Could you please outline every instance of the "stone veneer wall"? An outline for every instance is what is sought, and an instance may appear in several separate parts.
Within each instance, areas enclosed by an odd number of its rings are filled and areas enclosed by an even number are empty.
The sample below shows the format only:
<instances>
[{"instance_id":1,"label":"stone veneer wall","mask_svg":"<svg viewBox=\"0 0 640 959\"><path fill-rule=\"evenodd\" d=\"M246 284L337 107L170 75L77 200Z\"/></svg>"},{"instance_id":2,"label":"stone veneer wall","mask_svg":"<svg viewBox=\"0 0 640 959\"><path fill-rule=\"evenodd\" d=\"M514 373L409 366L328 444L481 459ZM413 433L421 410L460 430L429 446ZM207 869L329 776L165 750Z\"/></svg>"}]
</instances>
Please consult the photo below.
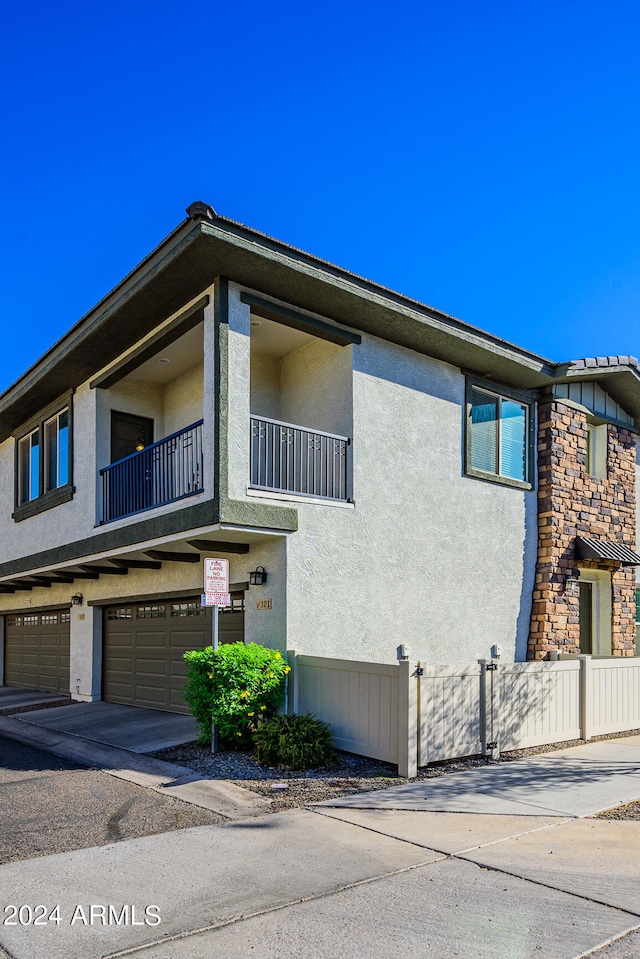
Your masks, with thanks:
<instances>
[{"instance_id":1,"label":"stone veneer wall","mask_svg":"<svg viewBox=\"0 0 640 959\"><path fill-rule=\"evenodd\" d=\"M586 414L558 400L539 405L538 449L538 556L533 597L528 656L532 659L544 659L550 651L580 652L579 631L579 590L565 587L566 577L578 577L580 567L608 570L612 573L612 652L614 656L633 656L635 651L635 570L615 563L576 560L575 537L580 536L619 542L635 550L635 485L636 437L630 430L610 424L607 428L607 478L597 478L586 474Z\"/></svg>"}]
</instances>

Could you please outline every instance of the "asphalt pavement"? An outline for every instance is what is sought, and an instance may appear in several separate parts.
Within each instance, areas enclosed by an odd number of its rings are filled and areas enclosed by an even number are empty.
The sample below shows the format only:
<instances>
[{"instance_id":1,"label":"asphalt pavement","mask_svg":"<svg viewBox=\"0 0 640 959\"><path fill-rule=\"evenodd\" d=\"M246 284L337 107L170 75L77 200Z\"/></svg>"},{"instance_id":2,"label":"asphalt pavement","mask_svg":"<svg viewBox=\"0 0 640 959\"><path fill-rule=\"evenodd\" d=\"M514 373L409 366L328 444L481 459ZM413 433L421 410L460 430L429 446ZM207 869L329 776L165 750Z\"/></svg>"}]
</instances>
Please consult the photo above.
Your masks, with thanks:
<instances>
[{"instance_id":1,"label":"asphalt pavement","mask_svg":"<svg viewBox=\"0 0 640 959\"><path fill-rule=\"evenodd\" d=\"M224 818L209 811L157 793L94 769L88 769L78 763L0 736L0 863L27 859L169 831L224 822Z\"/></svg>"}]
</instances>

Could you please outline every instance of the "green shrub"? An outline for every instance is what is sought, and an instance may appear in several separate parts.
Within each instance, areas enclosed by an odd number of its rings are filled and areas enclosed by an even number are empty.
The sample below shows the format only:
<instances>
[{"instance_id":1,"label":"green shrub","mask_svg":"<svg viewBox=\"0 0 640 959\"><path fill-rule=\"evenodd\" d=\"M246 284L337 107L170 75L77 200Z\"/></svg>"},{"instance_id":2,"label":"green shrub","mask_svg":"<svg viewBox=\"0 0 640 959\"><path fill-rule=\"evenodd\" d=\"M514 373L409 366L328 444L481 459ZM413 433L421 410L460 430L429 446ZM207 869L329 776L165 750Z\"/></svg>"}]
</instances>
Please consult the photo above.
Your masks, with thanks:
<instances>
[{"instance_id":1,"label":"green shrub","mask_svg":"<svg viewBox=\"0 0 640 959\"><path fill-rule=\"evenodd\" d=\"M296 770L305 770L333 764L336 760L336 756L332 732L328 724L317 719L310 713L299 715L277 715L260 723L254 734L254 742L257 749L257 759L272 765L285 765Z\"/></svg>"},{"instance_id":2,"label":"green shrub","mask_svg":"<svg viewBox=\"0 0 640 959\"><path fill-rule=\"evenodd\" d=\"M184 697L200 728L198 740L202 744L210 743L212 718L217 725L220 746L236 747L251 744L252 734L261 718L273 716L283 700L286 674L290 671L280 652L255 644L233 643L220 645L214 656L211 645L202 650L187 651L184 656L187 666L187 683L183 690Z\"/></svg>"}]
</instances>

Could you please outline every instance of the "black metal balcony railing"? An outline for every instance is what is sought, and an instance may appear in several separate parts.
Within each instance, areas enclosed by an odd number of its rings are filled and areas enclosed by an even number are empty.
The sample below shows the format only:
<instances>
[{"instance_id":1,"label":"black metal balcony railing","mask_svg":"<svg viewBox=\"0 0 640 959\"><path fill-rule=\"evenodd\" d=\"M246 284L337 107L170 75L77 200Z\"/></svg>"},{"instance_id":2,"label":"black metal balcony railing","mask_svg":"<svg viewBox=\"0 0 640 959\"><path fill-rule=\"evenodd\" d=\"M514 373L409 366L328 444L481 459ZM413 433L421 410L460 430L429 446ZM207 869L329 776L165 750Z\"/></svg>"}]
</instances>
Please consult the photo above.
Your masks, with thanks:
<instances>
[{"instance_id":1,"label":"black metal balcony railing","mask_svg":"<svg viewBox=\"0 0 640 959\"><path fill-rule=\"evenodd\" d=\"M293 425L261 417L251 416L251 464L250 483L253 488L274 492L291 493L313 497L341 500L348 500L348 452L350 442L348 438L319 431L312 431Z\"/></svg>"},{"instance_id":2,"label":"black metal balcony railing","mask_svg":"<svg viewBox=\"0 0 640 959\"><path fill-rule=\"evenodd\" d=\"M102 522L107 523L146 510L173 502L202 491L203 483L202 420L100 470L103 498Z\"/></svg>"}]
</instances>

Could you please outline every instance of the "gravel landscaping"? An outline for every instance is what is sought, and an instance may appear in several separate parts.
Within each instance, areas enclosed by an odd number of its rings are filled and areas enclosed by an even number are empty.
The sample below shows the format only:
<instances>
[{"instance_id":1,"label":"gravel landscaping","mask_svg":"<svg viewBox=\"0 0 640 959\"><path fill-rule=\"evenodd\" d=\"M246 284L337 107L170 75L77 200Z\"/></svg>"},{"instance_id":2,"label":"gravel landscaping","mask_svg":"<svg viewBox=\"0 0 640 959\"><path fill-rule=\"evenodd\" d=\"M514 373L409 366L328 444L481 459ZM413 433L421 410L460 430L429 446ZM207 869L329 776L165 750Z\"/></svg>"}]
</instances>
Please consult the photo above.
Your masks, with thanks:
<instances>
[{"instance_id":1,"label":"gravel landscaping","mask_svg":"<svg viewBox=\"0 0 640 959\"><path fill-rule=\"evenodd\" d=\"M252 758L248 752L223 751L212 757L209 749L194 743L154 752L152 756L190 768L208 778L230 781L271 799L273 812L325 801L350 794L386 788L406 781L397 776L396 765L343 752L338 753L339 761L335 766L302 773L283 768L269 767ZM480 755L435 764L419 769L417 779L429 779L486 765L495 762ZM503 754L497 762L504 763L527 756L542 754L583 744L581 740L560 743L511 751ZM607 818L630 819L640 818L640 811L626 815L621 812L625 806L599 815ZM592 741L624 738L640 734L640 730L595 737ZM631 805L640 807L640 802Z\"/></svg>"},{"instance_id":2,"label":"gravel landscaping","mask_svg":"<svg viewBox=\"0 0 640 959\"><path fill-rule=\"evenodd\" d=\"M615 820L640 820L640 800L618 806L595 815L593 818Z\"/></svg>"}]
</instances>

